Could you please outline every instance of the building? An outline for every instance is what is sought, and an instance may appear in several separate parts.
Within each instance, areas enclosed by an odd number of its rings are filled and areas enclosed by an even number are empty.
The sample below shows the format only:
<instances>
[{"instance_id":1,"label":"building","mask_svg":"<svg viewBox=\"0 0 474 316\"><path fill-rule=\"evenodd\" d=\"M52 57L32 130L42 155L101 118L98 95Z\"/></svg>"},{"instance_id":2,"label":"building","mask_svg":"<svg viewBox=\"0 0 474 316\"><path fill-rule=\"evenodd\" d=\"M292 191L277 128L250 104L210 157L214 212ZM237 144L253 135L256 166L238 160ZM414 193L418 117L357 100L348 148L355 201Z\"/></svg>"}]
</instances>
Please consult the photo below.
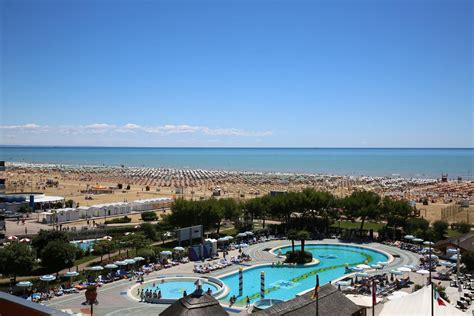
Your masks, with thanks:
<instances>
[{"instance_id":1,"label":"building","mask_svg":"<svg viewBox=\"0 0 474 316\"><path fill-rule=\"evenodd\" d=\"M357 316L366 316L366 308L358 306L354 303L341 292L335 288L332 284L327 284L320 287L318 302L319 315ZM257 316L283 315L288 316L315 316L317 304L316 299L312 298L314 291L311 291L307 293L285 302L274 305L264 310L251 314Z\"/></svg>"},{"instance_id":2,"label":"building","mask_svg":"<svg viewBox=\"0 0 474 316\"><path fill-rule=\"evenodd\" d=\"M155 210L168 206L171 202L171 199L167 198L151 198L149 199L138 200L131 202L122 202L98 204L90 206L81 206L77 208L62 208L45 211L39 214L39 221L45 224L60 223L82 219L103 218L110 216L126 215L132 212L139 212Z\"/></svg>"},{"instance_id":3,"label":"building","mask_svg":"<svg viewBox=\"0 0 474 316\"><path fill-rule=\"evenodd\" d=\"M43 211L41 210L57 207L57 205L63 206L65 202L64 197L58 196L48 196L43 193L39 192L24 192L20 193L0 193L0 208L10 213L16 213L20 208L25 207L30 207L34 211Z\"/></svg>"},{"instance_id":4,"label":"building","mask_svg":"<svg viewBox=\"0 0 474 316\"><path fill-rule=\"evenodd\" d=\"M44 305L29 301L19 297L0 291L0 316L17 316L21 315L36 316L65 316L70 315L66 313L52 308Z\"/></svg>"},{"instance_id":5,"label":"building","mask_svg":"<svg viewBox=\"0 0 474 316\"><path fill-rule=\"evenodd\" d=\"M460 236L453 237L443 240L437 242L433 247L445 253L446 253L448 249L455 249L460 248L460 254L464 253L465 251L469 251L474 252L474 233L470 232Z\"/></svg>"},{"instance_id":6,"label":"building","mask_svg":"<svg viewBox=\"0 0 474 316\"><path fill-rule=\"evenodd\" d=\"M5 161L0 161L0 193L5 193L6 191L6 175L5 177L6 172Z\"/></svg>"}]
</instances>

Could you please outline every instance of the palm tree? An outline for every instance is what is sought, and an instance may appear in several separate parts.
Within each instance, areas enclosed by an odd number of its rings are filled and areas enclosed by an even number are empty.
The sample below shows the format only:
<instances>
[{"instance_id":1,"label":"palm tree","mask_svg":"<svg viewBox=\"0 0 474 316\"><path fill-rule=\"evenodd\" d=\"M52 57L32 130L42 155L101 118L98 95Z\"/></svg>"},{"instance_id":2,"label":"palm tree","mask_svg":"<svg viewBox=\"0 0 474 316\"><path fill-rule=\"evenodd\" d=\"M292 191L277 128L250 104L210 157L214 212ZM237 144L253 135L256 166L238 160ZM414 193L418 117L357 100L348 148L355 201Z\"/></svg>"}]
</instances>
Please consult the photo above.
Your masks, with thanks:
<instances>
[{"instance_id":1,"label":"palm tree","mask_svg":"<svg viewBox=\"0 0 474 316\"><path fill-rule=\"evenodd\" d=\"M309 232L305 230L302 230L297 233L297 237L301 242L301 252L304 253L305 240L309 240L310 238L310 234Z\"/></svg>"},{"instance_id":2,"label":"palm tree","mask_svg":"<svg viewBox=\"0 0 474 316\"><path fill-rule=\"evenodd\" d=\"M298 237L298 232L296 230L292 229L293 230L289 230L287 234L287 238L291 240L292 244L292 250L293 254L295 252L295 248L294 243L295 241Z\"/></svg>"}]
</instances>

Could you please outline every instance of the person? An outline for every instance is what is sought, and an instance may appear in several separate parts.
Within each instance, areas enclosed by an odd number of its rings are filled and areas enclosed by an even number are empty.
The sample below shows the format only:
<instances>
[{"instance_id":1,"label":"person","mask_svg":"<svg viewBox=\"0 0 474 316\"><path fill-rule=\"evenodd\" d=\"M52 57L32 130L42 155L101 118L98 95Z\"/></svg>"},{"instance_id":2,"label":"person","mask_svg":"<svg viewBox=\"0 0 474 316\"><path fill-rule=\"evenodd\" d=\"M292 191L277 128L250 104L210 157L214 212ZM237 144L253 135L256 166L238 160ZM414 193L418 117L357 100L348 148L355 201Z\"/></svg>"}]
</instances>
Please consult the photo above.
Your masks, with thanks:
<instances>
[{"instance_id":1,"label":"person","mask_svg":"<svg viewBox=\"0 0 474 316\"><path fill-rule=\"evenodd\" d=\"M143 302L144 298L144 293L142 288L140 295L140 301Z\"/></svg>"},{"instance_id":2,"label":"person","mask_svg":"<svg viewBox=\"0 0 474 316\"><path fill-rule=\"evenodd\" d=\"M183 297L187 296L187 292L185 289L183 292Z\"/></svg>"},{"instance_id":3,"label":"person","mask_svg":"<svg viewBox=\"0 0 474 316\"><path fill-rule=\"evenodd\" d=\"M233 307L232 306L234 303L234 296L231 296L230 299L229 303L229 307Z\"/></svg>"},{"instance_id":4,"label":"person","mask_svg":"<svg viewBox=\"0 0 474 316\"><path fill-rule=\"evenodd\" d=\"M158 299L161 299L162 296L161 291L160 289L158 292Z\"/></svg>"},{"instance_id":5,"label":"person","mask_svg":"<svg viewBox=\"0 0 474 316\"><path fill-rule=\"evenodd\" d=\"M250 305L250 299L247 295L246 300L246 307L249 307Z\"/></svg>"},{"instance_id":6,"label":"person","mask_svg":"<svg viewBox=\"0 0 474 316\"><path fill-rule=\"evenodd\" d=\"M211 295L212 295L212 291L211 288L208 288L206 292L206 294Z\"/></svg>"}]
</instances>

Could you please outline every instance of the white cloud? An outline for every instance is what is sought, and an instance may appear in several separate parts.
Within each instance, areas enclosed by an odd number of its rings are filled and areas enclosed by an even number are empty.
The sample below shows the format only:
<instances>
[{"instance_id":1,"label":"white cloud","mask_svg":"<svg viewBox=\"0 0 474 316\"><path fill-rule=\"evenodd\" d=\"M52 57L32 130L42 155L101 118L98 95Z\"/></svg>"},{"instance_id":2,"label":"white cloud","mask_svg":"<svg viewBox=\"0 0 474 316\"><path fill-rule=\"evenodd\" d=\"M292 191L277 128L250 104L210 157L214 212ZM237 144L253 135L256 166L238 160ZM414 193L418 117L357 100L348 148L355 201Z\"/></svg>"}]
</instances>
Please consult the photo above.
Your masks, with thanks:
<instances>
[{"instance_id":1,"label":"white cloud","mask_svg":"<svg viewBox=\"0 0 474 316\"><path fill-rule=\"evenodd\" d=\"M124 125L119 125L103 123L95 123L84 125L65 125L52 127L30 123L22 125L0 125L0 129L11 131L9 132L28 134L28 133L45 134L52 133L79 137L81 135L95 135L99 134L103 135L124 134L126 133L132 135L136 133L165 135L184 134L192 134L208 136L241 137L263 137L272 135L272 131L252 131L233 128L215 128L204 126L199 126L183 124L179 125L169 124L154 126L143 126L133 123L128 123Z\"/></svg>"}]
</instances>

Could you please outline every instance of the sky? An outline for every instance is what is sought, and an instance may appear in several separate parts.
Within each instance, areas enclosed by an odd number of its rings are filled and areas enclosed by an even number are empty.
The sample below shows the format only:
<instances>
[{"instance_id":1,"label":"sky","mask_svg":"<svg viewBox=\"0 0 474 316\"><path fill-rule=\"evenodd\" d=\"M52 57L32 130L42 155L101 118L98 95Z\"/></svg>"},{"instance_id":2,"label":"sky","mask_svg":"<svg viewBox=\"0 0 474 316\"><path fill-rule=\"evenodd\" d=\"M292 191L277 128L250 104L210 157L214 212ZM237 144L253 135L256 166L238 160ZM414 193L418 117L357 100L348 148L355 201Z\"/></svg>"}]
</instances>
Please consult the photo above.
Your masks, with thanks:
<instances>
[{"instance_id":1,"label":"sky","mask_svg":"<svg viewBox=\"0 0 474 316\"><path fill-rule=\"evenodd\" d=\"M474 147L473 56L473 2L468 0L339 0L317 1L223 0L219 1L67 0L0 0L1 37L0 80L0 145L158 146L275 147Z\"/></svg>"}]
</instances>

